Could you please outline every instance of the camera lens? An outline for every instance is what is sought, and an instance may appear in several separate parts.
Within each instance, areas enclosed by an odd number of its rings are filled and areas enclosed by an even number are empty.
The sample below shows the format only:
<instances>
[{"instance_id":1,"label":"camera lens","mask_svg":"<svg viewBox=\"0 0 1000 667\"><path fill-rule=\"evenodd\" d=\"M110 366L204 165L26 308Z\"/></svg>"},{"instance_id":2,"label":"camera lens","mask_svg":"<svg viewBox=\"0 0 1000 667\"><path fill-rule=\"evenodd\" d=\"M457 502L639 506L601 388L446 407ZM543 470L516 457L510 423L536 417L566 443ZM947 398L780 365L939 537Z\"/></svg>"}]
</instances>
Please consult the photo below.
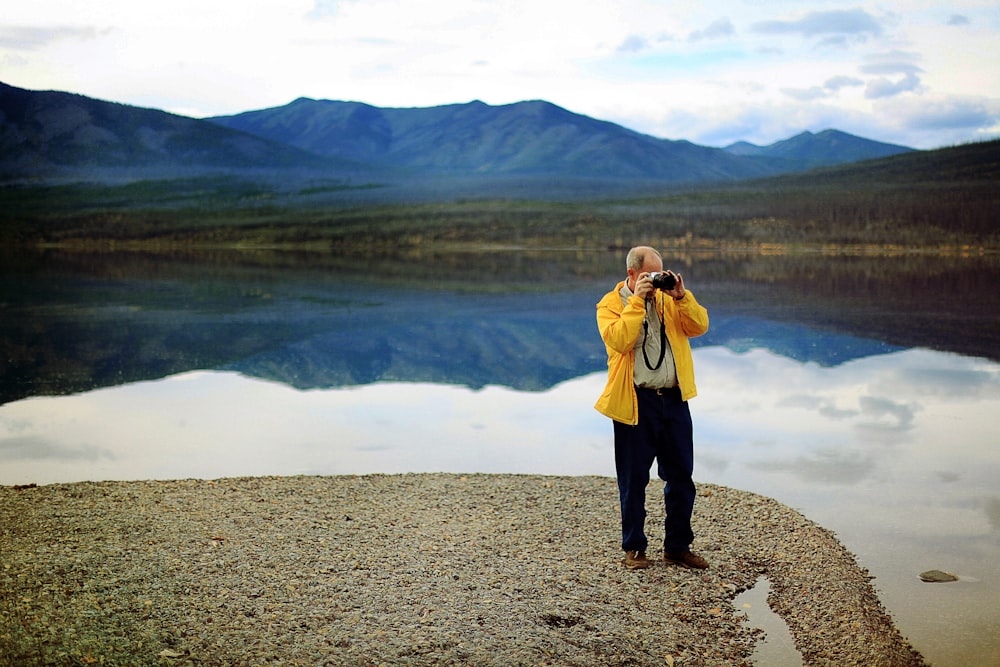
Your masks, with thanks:
<instances>
[{"instance_id":1,"label":"camera lens","mask_svg":"<svg viewBox=\"0 0 1000 667\"><path fill-rule=\"evenodd\" d=\"M651 281L654 287L665 290L670 290L674 288L676 284L676 279L674 275L666 272L655 272L650 275Z\"/></svg>"}]
</instances>

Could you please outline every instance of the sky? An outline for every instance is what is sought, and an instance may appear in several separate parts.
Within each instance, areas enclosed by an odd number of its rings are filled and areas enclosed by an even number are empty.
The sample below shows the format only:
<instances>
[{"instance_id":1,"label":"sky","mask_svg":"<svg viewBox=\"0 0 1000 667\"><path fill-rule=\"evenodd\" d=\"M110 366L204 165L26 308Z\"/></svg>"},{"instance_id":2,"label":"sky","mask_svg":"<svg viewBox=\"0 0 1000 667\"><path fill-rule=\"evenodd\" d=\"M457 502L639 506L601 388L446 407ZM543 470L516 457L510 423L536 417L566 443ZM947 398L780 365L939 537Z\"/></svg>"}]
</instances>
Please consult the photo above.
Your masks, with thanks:
<instances>
[{"instance_id":1,"label":"sky","mask_svg":"<svg viewBox=\"0 0 1000 667\"><path fill-rule=\"evenodd\" d=\"M173 0L169 2L105 0L35 0L6 5L0 17L0 82L33 90L57 90L199 118L281 106L301 97L362 102L384 107L423 107L479 100L494 106L541 98L570 110L661 138L721 147L740 140L765 146L799 133L834 128L871 139L927 149L1000 137L1000 4L993 0L895 0L891 2L720 0L711 3L637 0Z\"/></svg>"}]
</instances>

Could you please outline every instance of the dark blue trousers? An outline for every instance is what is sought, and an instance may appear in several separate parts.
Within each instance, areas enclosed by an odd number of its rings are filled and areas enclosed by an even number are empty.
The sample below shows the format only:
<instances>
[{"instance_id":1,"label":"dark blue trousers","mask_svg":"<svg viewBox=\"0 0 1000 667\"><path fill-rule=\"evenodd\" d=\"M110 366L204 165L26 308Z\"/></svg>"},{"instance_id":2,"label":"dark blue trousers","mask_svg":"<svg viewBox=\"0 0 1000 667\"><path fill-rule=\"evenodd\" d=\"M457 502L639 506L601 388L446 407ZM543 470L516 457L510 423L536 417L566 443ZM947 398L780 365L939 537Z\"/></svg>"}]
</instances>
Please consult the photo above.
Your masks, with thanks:
<instances>
[{"instance_id":1,"label":"dark blue trousers","mask_svg":"<svg viewBox=\"0 0 1000 667\"><path fill-rule=\"evenodd\" d=\"M657 462L658 475L664 482L665 521L664 548L669 554L689 549L693 539L691 520L696 493L693 479L693 434L691 417L687 402L682 401L679 388L660 392L639 388L638 393L638 423L635 427L614 421L616 473L620 495L623 551L645 550L648 544L644 529L646 516L645 495L653 462Z\"/></svg>"}]
</instances>

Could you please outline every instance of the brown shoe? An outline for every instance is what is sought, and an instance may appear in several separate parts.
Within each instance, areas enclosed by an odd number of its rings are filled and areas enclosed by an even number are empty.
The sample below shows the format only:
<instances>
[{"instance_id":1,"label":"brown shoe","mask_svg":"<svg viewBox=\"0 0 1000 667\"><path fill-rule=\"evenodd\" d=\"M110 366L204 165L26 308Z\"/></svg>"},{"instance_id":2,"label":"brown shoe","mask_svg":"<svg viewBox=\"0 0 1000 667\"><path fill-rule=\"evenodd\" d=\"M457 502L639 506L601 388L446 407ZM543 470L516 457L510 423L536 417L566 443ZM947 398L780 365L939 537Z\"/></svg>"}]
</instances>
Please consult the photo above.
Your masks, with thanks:
<instances>
[{"instance_id":1,"label":"brown shoe","mask_svg":"<svg viewBox=\"0 0 1000 667\"><path fill-rule=\"evenodd\" d=\"M672 553L664 553L664 561L668 564L678 565L685 568L702 569L708 569L709 563L702 557L688 550L682 552Z\"/></svg>"},{"instance_id":2,"label":"brown shoe","mask_svg":"<svg viewBox=\"0 0 1000 667\"><path fill-rule=\"evenodd\" d=\"M624 564L626 568L630 570L649 568L650 564L643 549L638 551L628 551L625 553Z\"/></svg>"}]
</instances>

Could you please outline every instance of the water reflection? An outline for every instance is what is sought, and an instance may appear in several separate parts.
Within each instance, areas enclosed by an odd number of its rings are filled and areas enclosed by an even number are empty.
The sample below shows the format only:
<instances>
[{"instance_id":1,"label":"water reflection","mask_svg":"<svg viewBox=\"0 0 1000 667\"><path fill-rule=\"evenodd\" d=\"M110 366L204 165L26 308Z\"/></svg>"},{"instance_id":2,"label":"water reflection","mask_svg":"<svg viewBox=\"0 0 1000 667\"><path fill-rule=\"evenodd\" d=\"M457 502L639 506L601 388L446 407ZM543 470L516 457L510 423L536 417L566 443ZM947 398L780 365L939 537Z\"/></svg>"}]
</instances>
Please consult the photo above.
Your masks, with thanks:
<instances>
[{"instance_id":1,"label":"water reflection","mask_svg":"<svg viewBox=\"0 0 1000 667\"><path fill-rule=\"evenodd\" d=\"M857 360L830 369L796 362L761 351L737 356L721 348L700 349L699 368L705 388L692 407L699 424L699 462L704 476L766 493L779 489L784 501L817 507L817 499L828 495L832 501L822 512L827 516L854 515L852 520L861 523L871 520L873 506L880 508L875 522L883 527L907 525L910 538L923 539L922 527L934 525L930 532L940 537L942 528L953 535L987 537L994 534L986 511L1000 477L1000 453L995 446L995 416L1000 408L1000 367L995 362L916 349ZM927 520L934 513L947 518L943 527Z\"/></svg>"},{"instance_id":2,"label":"water reflection","mask_svg":"<svg viewBox=\"0 0 1000 667\"><path fill-rule=\"evenodd\" d=\"M604 383L604 351L594 327L593 303L618 275L620 258L545 255L534 261L470 261L444 262L402 275L366 282L364 265L268 267L112 257L82 267L65 258L0 274L0 338L7 358L0 387L0 485L84 480L445 471L614 475L610 424L591 408ZM1000 594L1000 497L995 426L1000 403L997 262L919 258L699 258L673 257L712 316L712 329L694 348L700 395L694 402L698 479L760 492L800 509L811 519L834 531L876 577L876 585L904 634L936 665L966 665L1000 652L1000 624L991 612ZM957 584L936 587L920 583L915 574L941 568L963 576ZM471 264L486 272L484 283L469 290L461 284ZM938 279L950 285L949 298L930 300L926 294Z\"/></svg>"},{"instance_id":3,"label":"water reflection","mask_svg":"<svg viewBox=\"0 0 1000 667\"><path fill-rule=\"evenodd\" d=\"M217 256L57 253L4 255L0 248L0 342L5 361L0 367L0 403L31 396L72 393L203 369L229 369L303 388L330 387L379 381L442 382L478 387L499 384L538 391L602 368L604 351L594 332L593 304L623 272L621 253L550 251L383 257L374 275L371 258L313 254L220 252ZM762 346L789 357L834 365L849 359L915 346L999 359L1000 257L761 256L752 254L668 252L668 265L681 270L714 321L704 344L746 350ZM946 290L946 298L928 298L934 290ZM799 335L802 323L812 327L807 335Z\"/></svg>"},{"instance_id":4,"label":"water reflection","mask_svg":"<svg viewBox=\"0 0 1000 667\"><path fill-rule=\"evenodd\" d=\"M875 576L880 595L902 630L934 665L989 664L1000 652L1000 622L991 611L1000 595L1000 532L996 514L1000 501L1000 451L997 447L996 416L1000 407L1000 366L993 361L916 349L853 360L832 368L793 361L762 350L736 355L720 347L698 350L701 395L691 404L698 428L698 462L701 478L779 498L834 532ZM963 578L950 589L920 583L915 574L937 566Z\"/></svg>"},{"instance_id":5,"label":"water reflection","mask_svg":"<svg viewBox=\"0 0 1000 667\"><path fill-rule=\"evenodd\" d=\"M29 399L0 407L0 483L48 482L105 479L155 479L243 475L342 474L419 472L495 472L567 474L614 474L606 450L606 426L600 416L580 408L601 386L594 376L565 383L543 393L526 393L495 386L474 390L457 386L416 383L382 383L346 388L302 391L230 372L201 371L66 397Z\"/></svg>"},{"instance_id":6,"label":"water reflection","mask_svg":"<svg viewBox=\"0 0 1000 667\"><path fill-rule=\"evenodd\" d=\"M979 653L995 649L1000 623L989 611L1000 593L1000 492L1000 452L996 449L995 417L1000 411L1000 365L987 360L916 349L856 359L834 367L798 361L759 348L743 353L712 345L694 350L702 394L691 404L696 426L698 479L755 491L780 499L836 533L875 575L883 597L904 633L936 664L965 664ZM427 383L383 383L331 389L300 390L232 372L202 371L63 397L25 399L0 407L0 484L108 479L140 479L258 475L388 473L437 471L613 475L610 425L590 407L603 386L603 373L594 373L559 384L545 392L523 392L495 385L479 389ZM915 574L933 567L955 572L964 579L949 590L920 583ZM962 644L953 642L955 625L977 629Z\"/></svg>"},{"instance_id":7,"label":"water reflection","mask_svg":"<svg viewBox=\"0 0 1000 667\"><path fill-rule=\"evenodd\" d=\"M0 407L0 483L13 483L276 474L348 474L441 471L613 475L607 421L590 408L604 382L602 372L558 384L546 392L521 392L495 385L476 390L457 386L420 383L383 383L324 390L300 390L230 372L200 371L64 397L26 399ZM692 405L697 431L700 478L752 490L817 507L817 497L838 495L830 510L839 514L859 498L859 488L879 494L880 524L910 524L917 539L929 513L949 514L948 530L980 535L995 532L1000 453L994 446L995 415L1000 411L1000 365L990 361L920 349L858 359L832 368L796 361L760 349L740 354L722 347L703 347L694 351L702 392Z\"/></svg>"}]
</instances>

